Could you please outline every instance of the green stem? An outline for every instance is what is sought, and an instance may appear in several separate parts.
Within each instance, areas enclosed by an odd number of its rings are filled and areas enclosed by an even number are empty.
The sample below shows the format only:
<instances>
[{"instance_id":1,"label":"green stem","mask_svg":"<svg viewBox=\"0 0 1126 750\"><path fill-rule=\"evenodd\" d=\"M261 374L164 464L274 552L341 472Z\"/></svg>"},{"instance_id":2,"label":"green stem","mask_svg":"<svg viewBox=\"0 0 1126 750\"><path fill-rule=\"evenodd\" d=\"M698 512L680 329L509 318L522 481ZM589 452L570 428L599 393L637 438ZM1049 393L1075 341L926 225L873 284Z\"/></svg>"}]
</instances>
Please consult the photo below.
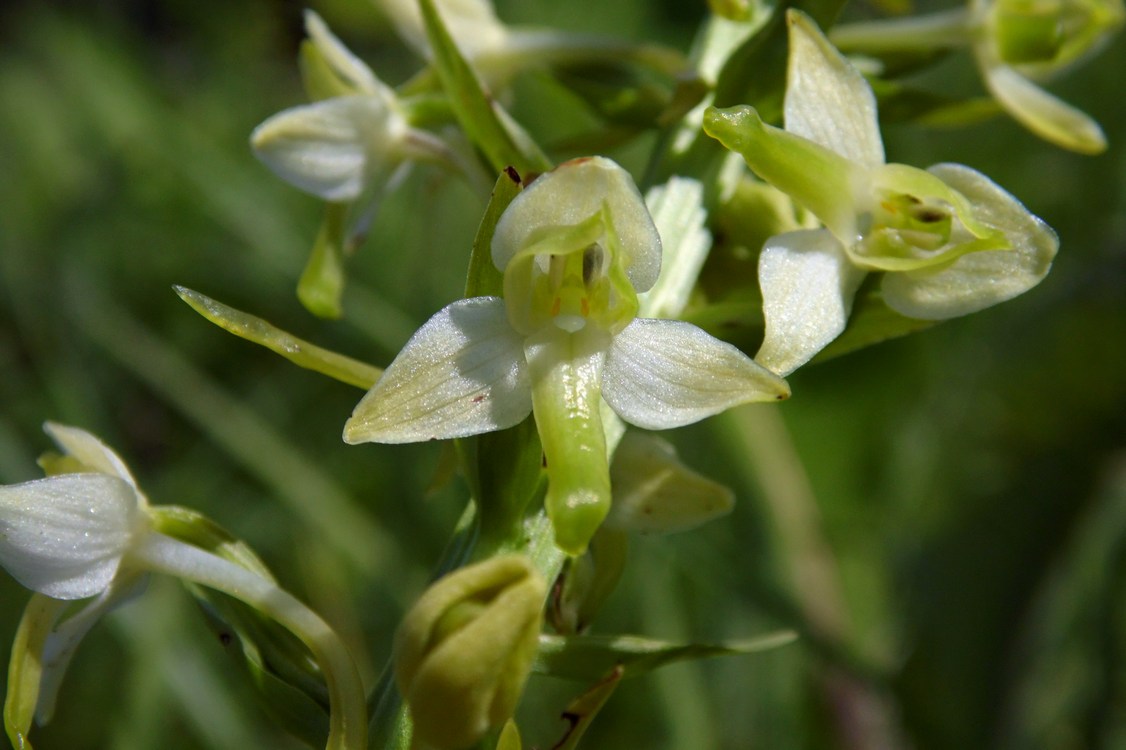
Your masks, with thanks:
<instances>
[{"instance_id":1,"label":"green stem","mask_svg":"<svg viewBox=\"0 0 1126 750\"><path fill-rule=\"evenodd\" d=\"M821 519L812 487L780 412L772 408L743 407L728 414L728 422L733 428L739 454L747 457L747 476L759 489L774 519L803 616L818 637L830 643L847 643L849 626L846 607L840 587L840 575L830 547L821 532ZM847 738L846 748L877 748L898 746L891 727L886 699L855 674L835 664L829 666L821 676L821 686L835 712L834 717L840 737Z\"/></svg>"},{"instance_id":2,"label":"green stem","mask_svg":"<svg viewBox=\"0 0 1126 750\"><path fill-rule=\"evenodd\" d=\"M829 36L834 45L844 53L886 54L900 52L918 53L929 50L951 48L968 44L973 40L968 8L962 7L932 14L876 21L860 22L838 26L832 29Z\"/></svg>"},{"instance_id":3,"label":"green stem","mask_svg":"<svg viewBox=\"0 0 1126 750\"><path fill-rule=\"evenodd\" d=\"M151 532L131 553L131 558L147 569L168 574L221 591L263 612L294 633L310 650L321 667L329 693L330 707L330 728L326 750L367 750L367 719L365 694L358 670L346 647L329 625L301 602L272 582L218 556L161 534Z\"/></svg>"}]
</instances>

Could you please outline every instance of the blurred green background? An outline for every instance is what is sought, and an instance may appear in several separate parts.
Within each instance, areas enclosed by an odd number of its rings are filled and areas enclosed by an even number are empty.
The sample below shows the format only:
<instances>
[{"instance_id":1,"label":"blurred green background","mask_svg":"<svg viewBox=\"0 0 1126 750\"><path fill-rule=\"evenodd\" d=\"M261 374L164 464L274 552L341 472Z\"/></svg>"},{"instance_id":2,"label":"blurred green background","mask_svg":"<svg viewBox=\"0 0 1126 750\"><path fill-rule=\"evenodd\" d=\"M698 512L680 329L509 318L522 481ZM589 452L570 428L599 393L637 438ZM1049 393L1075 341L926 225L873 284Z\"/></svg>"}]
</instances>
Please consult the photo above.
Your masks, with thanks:
<instances>
[{"instance_id":1,"label":"blurred green background","mask_svg":"<svg viewBox=\"0 0 1126 750\"><path fill-rule=\"evenodd\" d=\"M635 540L628 576L595 629L699 641L748 637L779 627L801 627L810 599L840 621L843 647L808 639L774 652L669 669L625 683L587 737L591 748L873 748L873 736L914 748L1126 748L1126 111L1121 91L1126 44L1119 38L1100 56L1053 87L1102 122L1112 147L1097 159L1063 153L1001 118L954 133L901 125L884 131L890 159L919 165L956 160L988 173L1058 231L1062 247L1053 271L1039 289L997 308L799 372L791 378L794 398L768 415L742 411L670 434L689 463L731 484L739 496L733 516L679 537ZM305 371L213 327L179 301L170 286L186 285L331 348L384 366L422 320L458 295L483 199L444 175L420 169L388 200L352 269L344 322L317 321L300 308L292 291L320 219L319 203L273 178L248 151L247 134L265 116L304 101L295 61L303 6L278 0L5 3L0 20L0 482L35 478L44 419L79 425L103 437L123 455L154 502L197 507L255 546L286 584L341 629L374 682L401 612L421 590L464 501L460 481L430 491L442 452L438 445L348 447L338 436L361 392ZM296 748L270 724L186 597L169 581L155 581L147 594L95 629L73 663L54 723L32 734L40 748ZM687 45L705 9L702 2L497 0L501 18ZM313 6L388 82L402 82L418 66L367 3L333 0ZM532 744L548 748L563 731L557 713L583 686L535 676L521 714ZM520 83L514 112L546 141L586 118L577 103L561 115L536 100L544 81L533 77ZM27 593L0 575L0 654L3 661ZM944 62L933 78L965 94L980 88L965 55ZM781 505L761 491L772 472L797 480ZM789 430L807 477L786 471ZM795 573L812 567L821 589L795 584ZM645 144L616 155L636 168ZM864 731L866 715L887 731Z\"/></svg>"}]
</instances>

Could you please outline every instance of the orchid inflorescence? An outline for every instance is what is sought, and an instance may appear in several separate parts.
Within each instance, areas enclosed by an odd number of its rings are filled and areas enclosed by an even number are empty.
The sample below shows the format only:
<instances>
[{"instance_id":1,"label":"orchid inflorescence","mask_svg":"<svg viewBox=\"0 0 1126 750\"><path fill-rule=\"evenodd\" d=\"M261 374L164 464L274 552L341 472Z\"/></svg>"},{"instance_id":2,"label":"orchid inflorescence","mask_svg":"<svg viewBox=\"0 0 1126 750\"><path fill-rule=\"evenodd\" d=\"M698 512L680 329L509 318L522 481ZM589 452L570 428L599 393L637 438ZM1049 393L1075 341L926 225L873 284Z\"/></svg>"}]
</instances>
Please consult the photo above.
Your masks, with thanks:
<instances>
[{"instance_id":1,"label":"orchid inflorescence","mask_svg":"<svg viewBox=\"0 0 1126 750\"><path fill-rule=\"evenodd\" d=\"M277 176L327 202L325 224L298 291L307 308L326 317L342 315L343 260L364 239L380 201L417 164L439 165L481 192L500 173L471 254L468 294L435 311L382 370L308 344L188 289L177 292L212 320L320 372L368 389L342 428L347 444L453 440L471 493L468 543L405 616L394 646L394 673L379 688L406 701L373 700L371 717L353 658L327 624L280 588L253 552L197 514L149 504L122 460L95 437L75 427L46 426L64 453L44 461L48 477L0 488L0 564L34 594L13 653L4 724L14 745L25 748L33 714L49 719L62 673L82 637L102 614L140 594L152 572L225 592L298 637L317 662L313 677L328 689L327 748L366 748L368 726L391 737L423 747L468 749L496 735L502 747L520 747L512 717L531 670L539 667L545 617L578 655L571 669L588 669L611 691L632 654L622 644L593 646L582 634L620 578L629 534L679 532L729 511L732 492L681 464L670 444L624 424L652 431L680 428L744 404L788 399L788 377L848 331L858 290L869 284L879 304L903 319L938 321L977 311L1031 290L1047 275L1059 243L1054 232L1005 190L971 167L946 162L925 169L886 161L874 87L839 49L875 55L904 46L971 46L990 90L1004 109L1046 139L1078 151L1097 152L1106 142L1094 121L1036 87L1025 76L1053 72L1089 54L1123 18L1120 1L1035 3L974 0L967 9L937 18L841 26L829 37L801 10L786 10L785 27L714 17L696 62L707 60L705 75L677 51L604 37L507 27L484 0L439 3L384 0L381 7L427 69L398 88L384 82L309 10L301 59L309 102L269 117L251 135L252 150ZM629 171L606 155L581 156L553 165L506 110L517 74L532 68L627 64L666 81L663 113L698 140L667 139L641 189ZM678 316L707 299L693 292L713 242L710 212L735 205L733 184L752 185L778 212L756 253L762 342L753 356ZM723 65L738 66L740 39L783 33L789 48L780 128L770 121L769 98L719 109L684 83L724 80ZM498 480L481 469L490 462L515 479ZM584 695L595 713L609 692ZM702 167L685 154L709 154ZM522 163L495 163L499 153Z\"/></svg>"}]
</instances>

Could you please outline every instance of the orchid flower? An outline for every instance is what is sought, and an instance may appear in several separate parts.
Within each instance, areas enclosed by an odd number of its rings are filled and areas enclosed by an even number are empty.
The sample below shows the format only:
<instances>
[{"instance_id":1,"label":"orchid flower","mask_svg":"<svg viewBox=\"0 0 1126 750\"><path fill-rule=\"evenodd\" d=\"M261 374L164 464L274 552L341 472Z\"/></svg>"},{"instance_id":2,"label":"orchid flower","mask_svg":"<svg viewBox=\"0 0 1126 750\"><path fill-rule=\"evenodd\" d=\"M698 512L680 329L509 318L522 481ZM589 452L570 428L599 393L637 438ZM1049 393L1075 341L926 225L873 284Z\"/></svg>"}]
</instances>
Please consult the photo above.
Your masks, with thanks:
<instances>
[{"instance_id":1,"label":"orchid flower","mask_svg":"<svg viewBox=\"0 0 1126 750\"><path fill-rule=\"evenodd\" d=\"M327 201L325 221L298 287L298 295L309 310L323 317L340 317L343 286L343 260L363 239L383 197L400 183L414 163L433 163L460 174L485 193L489 182L468 149L457 148L448 140L413 125L409 106L330 31L322 19L312 11L306 11L305 19L308 36L301 53L306 87L313 103L289 108L267 119L253 131L250 141L254 154L278 176L298 188Z\"/></svg>"},{"instance_id":2,"label":"orchid flower","mask_svg":"<svg viewBox=\"0 0 1126 750\"><path fill-rule=\"evenodd\" d=\"M306 11L305 20L310 43L303 49L307 86L314 103L287 109L267 119L253 131L250 141L256 155L281 178L305 191L331 202L361 202L355 213L369 220L374 202L402 168L412 161L437 162L461 169L466 165L441 137L411 126L407 111L393 90L385 84L329 30L323 20L314 11Z\"/></svg>"},{"instance_id":3,"label":"orchid flower","mask_svg":"<svg viewBox=\"0 0 1126 750\"><path fill-rule=\"evenodd\" d=\"M569 161L537 179L513 200L497 223L491 246L492 261L504 274L504 297L474 297L449 304L422 326L356 408L343 431L346 442L400 443L467 436L512 427L534 412L546 460L549 483L545 504L554 526L557 544L569 554L580 554L610 508L610 478L600 408L602 398L624 421L653 430L686 425L741 403L787 398L787 383L755 363L737 349L682 321L637 318L638 294L655 285L661 265L661 239L631 177L617 164L600 156Z\"/></svg>"},{"instance_id":4,"label":"orchid flower","mask_svg":"<svg viewBox=\"0 0 1126 750\"><path fill-rule=\"evenodd\" d=\"M790 58L784 108L785 131L764 124L753 107L708 110L704 130L744 157L751 169L815 215L826 228L788 232L768 239L759 259L759 278L764 300L765 338L756 360L783 376L806 362L845 329L855 291L869 272L882 272L881 290L885 303L899 314L918 319L940 320L970 313L1019 295L1037 284L1047 274L1059 243L1054 232L1010 195L983 175L960 164L939 164L924 170L885 161L871 87L804 14L790 10Z\"/></svg>"},{"instance_id":5,"label":"orchid flower","mask_svg":"<svg viewBox=\"0 0 1126 750\"><path fill-rule=\"evenodd\" d=\"M1083 112L1064 102L1032 81L1047 78L1094 52L1126 21L1126 13L1122 0L1049 0L1043 3L1024 0L972 0L971 7L975 35L973 50L986 85L998 102L1019 122L1041 137L1057 145L1083 153L1098 153L1106 150L1106 139L1098 123Z\"/></svg>"},{"instance_id":6,"label":"orchid flower","mask_svg":"<svg viewBox=\"0 0 1126 750\"><path fill-rule=\"evenodd\" d=\"M985 85L1000 105L1014 118L1037 135L1057 145L1081 153L1095 154L1106 150L1106 139L1101 128L1092 118L1037 85L1095 53L1126 21L1126 7L1121 0L971 0L969 7L917 17L841 25L830 32L831 39L842 51L873 54L971 45Z\"/></svg>"},{"instance_id":7,"label":"orchid flower","mask_svg":"<svg viewBox=\"0 0 1126 750\"><path fill-rule=\"evenodd\" d=\"M366 749L366 713L364 691L355 665L341 641L324 621L266 576L157 530L159 512L149 505L123 461L97 438L81 429L48 423L45 428L65 454L46 461L49 477L0 488L0 565L23 585L36 593L28 606L12 656L4 715L6 730L15 747L25 747L33 713L43 724L50 718L62 676L81 640L99 617L140 591L149 572L162 572L224 592L263 612L296 634L313 653L325 677L332 707L327 749ZM95 597L67 618L68 602Z\"/></svg>"}]
</instances>

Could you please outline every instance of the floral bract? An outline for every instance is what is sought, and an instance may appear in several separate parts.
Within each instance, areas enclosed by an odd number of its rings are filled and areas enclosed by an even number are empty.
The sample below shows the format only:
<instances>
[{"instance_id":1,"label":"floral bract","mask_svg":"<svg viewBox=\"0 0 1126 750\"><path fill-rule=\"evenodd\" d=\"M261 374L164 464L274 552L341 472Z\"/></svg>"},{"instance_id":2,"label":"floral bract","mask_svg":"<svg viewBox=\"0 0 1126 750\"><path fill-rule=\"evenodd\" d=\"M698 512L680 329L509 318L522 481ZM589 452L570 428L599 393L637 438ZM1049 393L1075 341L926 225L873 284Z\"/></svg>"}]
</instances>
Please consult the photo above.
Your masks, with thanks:
<instances>
[{"instance_id":1,"label":"floral bract","mask_svg":"<svg viewBox=\"0 0 1126 750\"><path fill-rule=\"evenodd\" d=\"M600 397L627 422L653 430L686 425L741 403L787 398L787 384L732 347L681 321L636 319L637 294L654 285L660 268L662 244L642 199L628 174L609 159L594 157L570 161L536 180L515 199L498 222L492 245L493 262L504 272L505 298L483 297L454 302L428 320L356 408L344 431L345 441L394 443L465 436L511 427L534 411L547 463L549 486L545 503L555 525L557 544L574 555L580 553L608 510L610 493L606 448L600 413Z\"/></svg>"}]
</instances>

